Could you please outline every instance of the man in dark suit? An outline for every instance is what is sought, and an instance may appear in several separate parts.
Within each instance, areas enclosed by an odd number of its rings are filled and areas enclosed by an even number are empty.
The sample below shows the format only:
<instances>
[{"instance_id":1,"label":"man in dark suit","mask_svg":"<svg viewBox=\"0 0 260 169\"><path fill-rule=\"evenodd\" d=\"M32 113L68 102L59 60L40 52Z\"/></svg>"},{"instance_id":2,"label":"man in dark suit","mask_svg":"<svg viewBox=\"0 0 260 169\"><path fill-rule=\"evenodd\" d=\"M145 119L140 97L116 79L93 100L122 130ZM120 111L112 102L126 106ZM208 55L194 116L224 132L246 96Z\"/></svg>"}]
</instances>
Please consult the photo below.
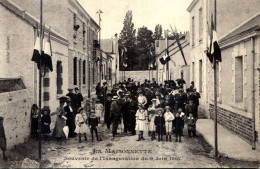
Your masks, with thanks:
<instances>
[{"instance_id":1,"label":"man in dark suit","mask_svg":"<svg viewBox=\"0 0 260 169\"><path fill-rule=\"evenodd\" d=\"M80 106L81 108L81 102L83 101L83 97L81 93L79 92L79 88L77 87L76 86L75 91L76 105L76 107L77 111Z\"/></svg>"},{"instance_id":2,"label":"man in dark suit","mask_svg":"<svg viewBox=\"0 0 260 169\"><path fill-rule=\"evenodd\" d=\"M71 106L74 112L78 111L77 110L76 103L76 96L73 92L73 89L71 88L68 89L69 93L65 96L68 96L71 100Z\"/></svg>"}]
</instances>

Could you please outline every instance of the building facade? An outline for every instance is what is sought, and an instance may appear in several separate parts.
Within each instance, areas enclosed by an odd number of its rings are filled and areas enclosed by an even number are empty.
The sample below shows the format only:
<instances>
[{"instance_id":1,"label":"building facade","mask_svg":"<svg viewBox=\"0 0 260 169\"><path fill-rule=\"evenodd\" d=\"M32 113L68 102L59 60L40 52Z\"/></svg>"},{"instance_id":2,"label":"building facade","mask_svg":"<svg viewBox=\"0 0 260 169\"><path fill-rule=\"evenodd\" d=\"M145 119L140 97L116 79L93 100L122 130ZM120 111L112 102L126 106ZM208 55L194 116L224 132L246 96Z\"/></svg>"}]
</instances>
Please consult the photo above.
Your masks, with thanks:
<instances>
[{"instance_id":1,"label":"building facade","mask_svg":"<svg viewBox=\"0 0 260 169\"><path fill-rule=\"evenodd\" d=\"M1 29L0 34L1 45L0 80L1 85L0 90L0 115L5 118L4 126L6 131L8 146L9 147L22 142L27 139L30 133L30 111L32 104L39 104L39 72L37 68L37 64L31 61L35 42L40 25L39 21L40 15L40 1L30 0L23 1L17 0L0 0ZM98 61L97 56L101 55L94 49L94 40L98 39L99 26L76 0L63 0L59 1L43 0L44 39L44 43L50 34L52 49L52 57L53 71L48 73L43 77L42 90L42 107L49 107L51 112L55 112L56 108L59 104L59 97L66 95L68 87L79 88L84 97L90 96L91 91L95 90L95 86L99 80ZM56 116L52 116L53 126ZM11 86L10 89L4 88L4 86Z\"/></svg>"},{"instance_id":2,"label":"building facade","mask_svg":"<svg viewBox=\"0 0 260 169\"><path fill-rule=\"evenodd\" d=\"M238 2L233 0L227 1L216 1L216 30L222 53L222 62L217 63L216 67L217 77L217 91L218 113L219 123L238 135L251 144L255 136L259 142L258 132L259 134L259 104L259 86L256 79L259 79L259 72L256 70L259 65L259 45L258 30L252 28L259 27L259 18L258 16L260 1L254 0L250 1L242 0ZM211 17L214 13L214 1L208 0L193 0L187 10L190 14L190 29L191 35L190 39L191 45L191 59L190 63L191 67L190 73L191 79L195 82L195 86L201 94L200 106L199 107L200 112L205 113L209 118L213 118L214 92L214 84L212 64L209 61L205 53L210 43L208 34L211 21ZM252 62L253 55L251 51L255 51L254 58L254 65ZM255 71L251 69L256 68Z\"/></svg>"}]
</instances>

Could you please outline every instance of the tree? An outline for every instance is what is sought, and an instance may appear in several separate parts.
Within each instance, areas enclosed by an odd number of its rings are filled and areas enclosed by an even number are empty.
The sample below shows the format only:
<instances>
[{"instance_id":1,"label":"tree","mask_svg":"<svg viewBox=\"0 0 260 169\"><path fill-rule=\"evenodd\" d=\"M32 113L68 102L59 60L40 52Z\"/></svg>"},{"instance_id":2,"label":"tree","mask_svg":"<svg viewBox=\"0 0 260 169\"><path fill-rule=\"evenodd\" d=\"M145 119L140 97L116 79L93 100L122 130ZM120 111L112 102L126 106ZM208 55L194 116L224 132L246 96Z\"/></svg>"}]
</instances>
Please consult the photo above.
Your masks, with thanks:
<instances>
[{"instance_id":1,"label":"tree","mask_svg":"<svg viewBox=\"0 0 260 169\"><path fill-rule=\"evenodd\" d=\"M149 65L151 62L153 58L154 44L153 32L151 30L147 29L148 28L144 26L138 29L137 38L137 47L138 57L138 61L136 65L136 69L141 70L147 70Z\"/></svg>"},{"instance_id":2,"label":"tree","mask_svg":"<svg viewBox=\"0 0 260 169\"><path fill-rule=\"evenodd\" d=\"M153 37L154 35L154 40L158 40L161 39L162 35L162 25L158 24L157 24L155 28L155 31Z\"/></svg>"},{"instance_id":3,"label":"tree","mask_svg":"<svg viewBox=\"0 0 260 169\"><path fill-rule=\"evenodd\" d=\"M136 56L135 54L136 38L135 33L136 35L136 31L134 28L134 24L132 21L132 12L130 9L126 14L124 21L124 25L119 37L119 49L123 52L119 52L124 55L122 56L120 56L120 70L126 70L125 66L124 68L122 63L126 63L127 64L127 70L132 70L131 69Z\"/></svg>"}]
</instances>

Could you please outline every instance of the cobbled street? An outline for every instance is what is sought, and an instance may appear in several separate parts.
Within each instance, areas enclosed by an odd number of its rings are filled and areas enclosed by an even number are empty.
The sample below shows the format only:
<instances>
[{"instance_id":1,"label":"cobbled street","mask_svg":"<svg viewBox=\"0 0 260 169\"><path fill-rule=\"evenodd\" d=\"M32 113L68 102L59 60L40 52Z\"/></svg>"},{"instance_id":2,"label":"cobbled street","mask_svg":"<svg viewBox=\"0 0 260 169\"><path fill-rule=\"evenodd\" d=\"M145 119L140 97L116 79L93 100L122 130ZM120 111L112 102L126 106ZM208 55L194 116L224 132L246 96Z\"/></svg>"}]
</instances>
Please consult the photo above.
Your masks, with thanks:
<instances>
[{"instance_id":1,"label":"cobbled street","mask_svg":"<svg viewBox=\"0 0 260 169\"><path fill-rule=\"evenodd\" d=\"M140 168L175 167L173 168L190 167L192 168L197 167L256 167L260 165L256 162L246 162L223 158L222 158L217 161L213 158L213 152L211 152L212 148L208 145L200 134L195 138L187 138L187 129L184 129L184 135L181 143L175 142L175 137L173 137L173 142L158 142L157 140L152 142L145 132L145 141L136 141L137 136L121 135L113 139L110 131L101 126L99 129L99 133L101 136L102 141L96 142L95 139L93 143L89 140L86 142L78 143L78 138L72 138L63 142L59 142L52 140L43 141L41 168L49 168L53 167L58 168L94 168L103 167L107 168L112 167L122 168L125 167ZM9 167L13 168L20 167L24 158L29 158L33 160L37 160L38 153L37 149L38 142L31 140L27 143L19 145L7 153L10 160L6 162L0 161L0 167ZM112 153L116 150L143 150L139 153ZM150 150L152 153L145 153L144 150ZM110 149L111 153L107 153L105 149ZM120 158L127 158L131 160L120 160ZM92 154L94 149L99 153ZM88 140L90 136L88 132ZM120 133L120 126L118 131Z\"/></svg>"}]
</instances>

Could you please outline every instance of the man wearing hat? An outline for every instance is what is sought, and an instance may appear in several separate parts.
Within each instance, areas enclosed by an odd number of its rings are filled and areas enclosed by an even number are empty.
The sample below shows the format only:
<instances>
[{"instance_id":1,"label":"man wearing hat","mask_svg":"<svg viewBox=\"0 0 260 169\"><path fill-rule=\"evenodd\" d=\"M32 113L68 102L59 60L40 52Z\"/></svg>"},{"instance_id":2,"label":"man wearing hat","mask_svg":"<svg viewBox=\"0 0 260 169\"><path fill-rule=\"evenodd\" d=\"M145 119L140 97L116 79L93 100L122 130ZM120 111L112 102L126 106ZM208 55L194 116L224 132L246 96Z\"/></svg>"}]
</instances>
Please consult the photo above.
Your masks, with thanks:
<instances>
[{"instance_id":1,"label":"man wearing hat","mask_svg":"<svg viewBox=\"0 0 260 169\"><path fill-rule=\"evenodd\" d=\"M83 97L81 93L80 94L79 89L77 86L75 89L75 94L76 104L76 108L77 110L80 106L81 108L81 102L83 101Z\"/></svg>"},{"instance_id":2,"label":"man wearing hat","mask_svg":"<svg viewBox=\"0 0 260 169\"><path fill-rule=\"evenodd\" d=\"M124 99L124 102L122 104L122 110L123 118L124 128L124 132L127 133L127 131L130 131L129 125L130 115L130 111L129 107L130 101L129 103L130 96L130 92L126 92Z\"/></svg>"},{"instance_id":3,"label":"man wearing hat","mask_svg":"<svg viewBox=\"0 0 260 169\"><path fill-rule=\"evenodd\" d=\"M113 96L110 110L112 123L113 127L112 131L113 137L117 134L118 134L117 132L118 124L120 120L121 115L120 112L120 108L118 104L118 96Z\"/></svg>"},{"instance_id":4,"label":"man wearing hat","mask_svg":"<svg viewBox=\"0 0 260 169\"><path fill-rule=\"evenodd\" d=\"M6 161L7 159L5 152L6 150L6 138L3 124L4 118L2 117L0 117L0 149L2 150L3 156L3 160Z\"/></svg>"},{"instance_id":5,"label":"man wearing hat","mask_svg":"<svg viewBox=\"0 0 260 169\"><path fill-rule=\"evenodd\" d=\"M76 107L76 96L73 92L73 89L72 88L68 88L69 93L65 96L67 96L70 97L71 101L71 106L73 110L73 111L75 114L77 110Z\"/></svg>"},{"instance_id":6,"label":"man wearing hat","mask_svg":"<svg viewBox=\"0 0 260 169\"><path fill-rule=\"evenodd\" d=\"M66 119L67 117L66 123L69 128L69 137L74 137L75 135L74 133L76 125L75 127L75 117L72 106L71 105L71 100L68 96L68 98L66 102L67 105L64 107L65 115Z\"/></svg>"}]
</instances>

